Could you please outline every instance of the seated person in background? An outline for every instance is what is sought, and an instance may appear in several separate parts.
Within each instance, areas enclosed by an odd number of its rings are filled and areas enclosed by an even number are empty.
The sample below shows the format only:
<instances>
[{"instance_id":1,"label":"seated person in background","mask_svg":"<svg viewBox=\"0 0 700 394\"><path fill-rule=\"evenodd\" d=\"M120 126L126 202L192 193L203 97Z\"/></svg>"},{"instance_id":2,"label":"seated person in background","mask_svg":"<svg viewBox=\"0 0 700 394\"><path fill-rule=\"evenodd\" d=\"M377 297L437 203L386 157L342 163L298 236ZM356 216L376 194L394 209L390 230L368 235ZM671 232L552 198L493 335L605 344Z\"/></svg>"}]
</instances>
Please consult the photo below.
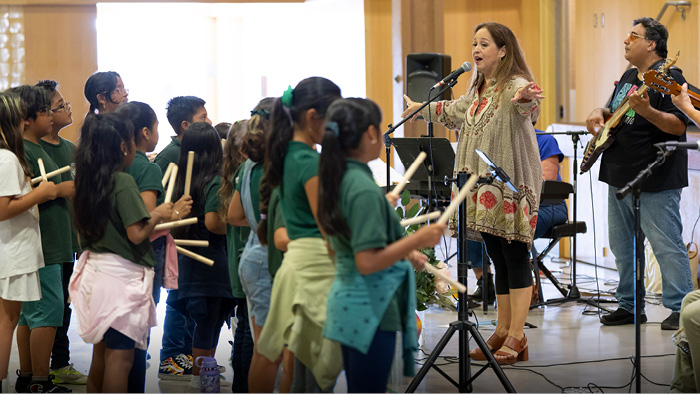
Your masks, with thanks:
<instances>
[{"instance_id":1,"label":"seated person in background","mask_svg":"<svg viewBox=\"0 0 700 394\"><path fill-rule=\"evenodd\" d=\"M537 134L537 140L541 160L543 175L543 180L551 180L562 181L559 171L560 164L563 160L564 156L560 149L556 140L552 135L547 135ZM540 238L549 230L554 226L566 223L568 217L567 202L563 201L558 204L540 204L539 211L534 239ZM468 244L467 258L472 264L472 268L477 279L477 288L468 298L472 300L480 301L483 300L483 273L482 250L481 243L469 239ZM495 300L495 287L488 263L487 264L487 277L489 282L488 293L488 302L492 304ZM478 305L476 304L470 304L470 308ZM538 134L543 131L535 129Z\"/></svg>"},{"instance_id":2,"label":"seated person in background","mask_svg":"<svg viewBox=\"0 0 700 394\"><path fill-rule=\"evenodd\" d=\"M537 134L537 139L542 166L543 176L543 181L550 180L562 181L559 171L560 164L563 160L564 156L560 149L556 140L553 136L549 135ZM534 239L540 238L550 229L554 226L565 223L568 218L567 202L563 201L558 204L540 204L539 211ZM543 131L535 129L538 134Z\"/></svg>"},{"instance_id":3,"label":"seated person in background","mask_svg":"<svg viewBox=\"0 0 700 394\"><path fill-rule=\"evenodd\" d=\"M676 393L681 392L696 393L700 388L700 290L695 290L685 296L682 303L679 322L680 328L673 337L681 337L685 336L685 338L679 341L675 359L675 366L670 393Z\"/></svg>"}]
</instances>

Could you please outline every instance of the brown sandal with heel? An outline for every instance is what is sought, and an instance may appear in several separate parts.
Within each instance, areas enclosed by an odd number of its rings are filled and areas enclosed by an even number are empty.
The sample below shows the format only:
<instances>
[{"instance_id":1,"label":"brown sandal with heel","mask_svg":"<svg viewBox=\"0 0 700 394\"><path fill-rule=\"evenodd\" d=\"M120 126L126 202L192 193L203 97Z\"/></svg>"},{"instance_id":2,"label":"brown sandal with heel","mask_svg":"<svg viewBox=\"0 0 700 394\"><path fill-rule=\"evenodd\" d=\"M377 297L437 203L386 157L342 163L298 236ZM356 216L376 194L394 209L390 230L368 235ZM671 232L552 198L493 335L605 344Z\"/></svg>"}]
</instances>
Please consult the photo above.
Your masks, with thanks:
<instances>
[{"instance_id":1,"label":"brown sandal with heel","mask_svg":"<svg viewBox=\"0 0 700 394\"><path fill-rule=\"evenodd\" d=\"M502 347L504 342L507 337L500 337L493 333L486 341L487 345L491 348L491 353L493 353ZM481 361L486 360L485 355L479 347L478 347L470 351L469 356L472 360L476 360Z\"/></svg>"},{"instance_id":2,"label":"brown sandal with heel","mask_svg":"<svg viewBox=\"0 0 700 394\"><path fill-rule=\"evenodd\" d=\"M503 351L499 350L493 355L499 364L513 364L519 361L529 361L529 356L527 339L524 335L522 340L518 340L512 336L508 336L503 343L503 345L518 353L516 355Z\"/></svg>"}]
</instances>

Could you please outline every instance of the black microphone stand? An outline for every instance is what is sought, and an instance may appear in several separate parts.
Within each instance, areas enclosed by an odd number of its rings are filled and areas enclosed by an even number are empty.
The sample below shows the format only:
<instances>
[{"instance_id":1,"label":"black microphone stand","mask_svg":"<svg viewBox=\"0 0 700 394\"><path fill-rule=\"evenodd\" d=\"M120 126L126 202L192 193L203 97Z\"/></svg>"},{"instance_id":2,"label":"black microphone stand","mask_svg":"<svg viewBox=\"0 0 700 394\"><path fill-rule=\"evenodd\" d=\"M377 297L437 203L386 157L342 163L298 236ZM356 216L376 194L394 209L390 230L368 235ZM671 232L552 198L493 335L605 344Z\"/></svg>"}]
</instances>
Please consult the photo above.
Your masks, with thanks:
<instances>
[{"instance_id":1,"label":"black microphone stand","mask_svg":"<svg viewBox=\"0 0 700 394\"><path fill-rule=\"evenodd\" d=\"M652 173L655 169L664 163L667 158L675 152L676 147L672 146L666 146L665 148L661 148L655 161L650 164L643 170L631 181L616 193L616 198L620 200L624 199L626 195L632 192L634 197L633 210L635 219L634 254L635 265L634 270L635 280L634 285L635 295L634 299L635 311L634 315L635 335L635 352L634 371L636 390L637 393L641 393L641 326L642 304L644 285L644 249L643 242L645 237L641 228L640 200L642 184Z\"/></svg>"},{"instance_id":2,"label":"black microphone stand","mask_svg":"<svg viewBox=\"0 0 700 394\"><path fill-rule=\"evenodd\" d=\"M414 116L418 114L427 106L439 98L446 91L456 85L457 81L456 78L448 83L434 96L428 98L428 101L424 102L421 106L408 116L395 125L389 124L388 126L388 130L383 134L385 147L386 157L386 191L387 193L391 191L391 180L390 182L391 175L390 171L391 167L391 149L392 143L391 134L397 130L397 129ZM429 123L429 135L432 135L432 124Z\"/></svg>"},{"instance_id":3,"label":"black microphone stand","mask_svg":"<svg viewBox=\"0 0 700 394\"><path fill-rule=\"evenodd\" d=\"M577 259L576 255L577 251L577 234L572 235L572 262L571 266L572 272L572 281L569 287L569 291L564 298L550 299L540 305L546 305L571 301L579 302L610 312L610 310L602 306L597 302L581 298L580 292L577 286L577 275L576 273ZM573 223L577 223L577 191L578 161L577 150L581 135L589 134L587 130L580 131L571 131L555 132L535 133L542 135L567 135L571 136L574 150L573 159L573 202L572 200L573 210L572 217Z\"/></svg>"}]
</instances>

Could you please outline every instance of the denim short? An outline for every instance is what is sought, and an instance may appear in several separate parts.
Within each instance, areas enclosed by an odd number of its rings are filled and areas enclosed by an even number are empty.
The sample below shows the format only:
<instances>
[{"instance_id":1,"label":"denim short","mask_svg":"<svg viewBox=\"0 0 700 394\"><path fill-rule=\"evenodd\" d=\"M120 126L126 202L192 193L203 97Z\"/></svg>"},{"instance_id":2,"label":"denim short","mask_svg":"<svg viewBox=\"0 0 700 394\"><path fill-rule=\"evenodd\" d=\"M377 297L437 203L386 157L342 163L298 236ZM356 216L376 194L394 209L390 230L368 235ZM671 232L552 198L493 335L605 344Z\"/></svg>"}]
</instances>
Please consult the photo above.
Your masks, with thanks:
<instances>
[{"instance_id":1,"label":"denim short","mask_svg":"<svg viewBox=\"0 0 700 394\"><path fill-rule=\"evenodd\" d=\"M240 259L239 270L239 276L242 287L247 297L249 318L255 318L255 324L260 327L264 326L268 313L270 305L272 286L271 278L268 267L268 256L266 247L258 245L251 247L247 245Z\"/></svg>"}]
</instances>

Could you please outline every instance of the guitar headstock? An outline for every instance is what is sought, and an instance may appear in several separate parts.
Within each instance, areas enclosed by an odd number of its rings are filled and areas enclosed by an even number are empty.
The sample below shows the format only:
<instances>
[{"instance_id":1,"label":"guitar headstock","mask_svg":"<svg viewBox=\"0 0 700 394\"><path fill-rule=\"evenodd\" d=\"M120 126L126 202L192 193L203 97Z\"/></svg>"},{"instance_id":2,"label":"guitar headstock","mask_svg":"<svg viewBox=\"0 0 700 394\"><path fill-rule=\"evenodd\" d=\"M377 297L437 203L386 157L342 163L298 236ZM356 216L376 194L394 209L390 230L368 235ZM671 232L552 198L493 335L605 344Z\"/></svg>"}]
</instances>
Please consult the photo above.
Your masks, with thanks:
<instances>
[{"instance_id":1,"label":"guitar headstock","mask_svg":"<svg viewBox=\"0 0 700 394\"><path fill-rule=\"evenodd\" d=\"M644 84L650 88L659 92L665 95L669 94L676 95L680 93L681 87L670 75L668 71L677 61L680 51L672 58L668 59L656 70L650 70L643 73L643 78Z\"/></svg>"}]
</instances>

